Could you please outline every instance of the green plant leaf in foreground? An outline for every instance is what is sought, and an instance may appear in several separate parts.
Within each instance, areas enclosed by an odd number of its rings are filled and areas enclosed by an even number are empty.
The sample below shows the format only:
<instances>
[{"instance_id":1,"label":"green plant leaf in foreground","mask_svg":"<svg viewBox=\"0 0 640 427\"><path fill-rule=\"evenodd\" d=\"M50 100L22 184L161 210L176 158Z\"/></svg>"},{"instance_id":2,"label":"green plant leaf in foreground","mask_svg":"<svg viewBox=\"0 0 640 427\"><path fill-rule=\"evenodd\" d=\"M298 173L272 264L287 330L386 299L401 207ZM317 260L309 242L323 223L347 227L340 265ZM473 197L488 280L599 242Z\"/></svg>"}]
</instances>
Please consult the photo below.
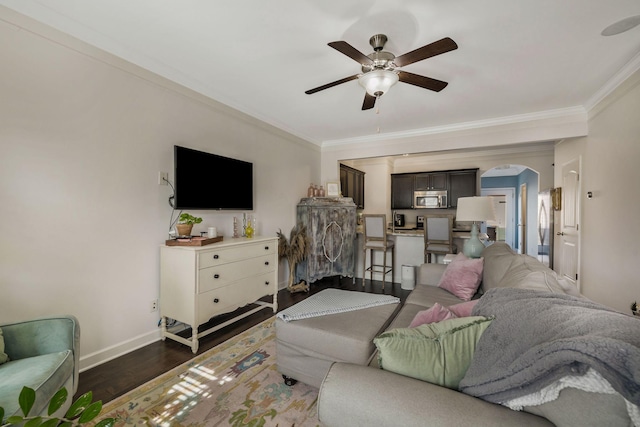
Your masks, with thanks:
<instances>
[{"instance_id":1,"label":"green plant leaf in foreground","mask_svg":"<svg viewBox=\"0 0 640 427\"><path fill-rule=\"evenodd\" d=\"M101 412L102 408L102 404L101 400L96 402L92 403L83 411L78 420L80 424L86 423L94 419Z\"/></svg>"},{"instance_id":2,"label":"green plant leaf in foreground","mask_svg":"<svg viewBox=\"0 0 640 427\"><path fill-rule=\"evenodd\" d=\"M28 387L24 386L21 391L19 398L19 405L25 417L28 416L29 413L34 404L36 395L34 390Z\"/></svg>"},{"instance_id":3,"label":"green plant leaf in foreground","mask_svg":"<svg viewBox=\"0 0 640 427\"><path fill-rule=\"evenodd\" d=\"M48 416L42 416L38 415L32 416L28 415L32 408L35 401L36 394L34 390L26 386L22 389L18 399L20 408L24 415L14 415L4 419L5 412L3 407L0 406L0 427L5 427L17 425L24 427L76 427L92 421L99 415L102 410L102 401L92 402L92 392L90 391L82 395L71 405L64 418L56 417L51 416L61 408L68 397L68 392L64 387L56 392L49 402L48 409ZM116 422L116 418L105 418L95 424L95 427L113 427Z\"/></svg>"},{"instance_id":4,"label":"green plant leaf in foreground","mask_svg":"<svg viewBox=\"0 0 640 427\"><path fill-rule=\"evenodd\" d=\"M42 423L42 418L40 417L34 417L25 423L23 427L39 427Z\"/></svg>"},{"instance_id":5,"label":"green plant leaf in foreground","mask_svg":"<svg viewBox=\"0 0 640 427\"><path fill-rule=\"evenodd\" d=\"M60 409L67 399L68 395L67 389L63 387L63 388L59 390L55 394L51 399L49 403L48 410L48 415L50 416Z\"/></svg>"},{"instance_id":6,"label":"green plant leaf in foreground","mask_svg":"<svg viewBox=\"0 0 640 427\"><path fill-rule=\"evenodd\" d=\"M80 396L71 406L66 413L65 418L72 419L77 417L84 411L86 407L90 405L92 400L92 392L90 391Z\"/></svg>"}]
</instances>

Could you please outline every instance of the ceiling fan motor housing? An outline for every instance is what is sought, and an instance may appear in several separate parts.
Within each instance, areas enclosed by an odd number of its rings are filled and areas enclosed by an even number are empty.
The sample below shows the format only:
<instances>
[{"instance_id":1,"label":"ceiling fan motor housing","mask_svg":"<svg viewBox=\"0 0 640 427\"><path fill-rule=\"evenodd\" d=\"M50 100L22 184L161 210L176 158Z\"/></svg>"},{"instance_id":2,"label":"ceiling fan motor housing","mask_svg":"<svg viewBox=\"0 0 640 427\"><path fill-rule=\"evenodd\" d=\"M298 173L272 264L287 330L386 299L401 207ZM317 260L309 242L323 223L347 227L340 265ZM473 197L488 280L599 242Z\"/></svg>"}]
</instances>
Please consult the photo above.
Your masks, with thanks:
<instances>
[{"instance_id":1,"label":"ceiling fan motor housing","mask_svg":"<svg viewBox=\"0 0 640 427\"><path fill-rule=\"evenodd\" d=\"M373 36L372 36L369 41L370 45L373 47L374 51L381 51L383 48L388 39L386 35L382 34L377 34Z\"/></svg>"}]
</instances>

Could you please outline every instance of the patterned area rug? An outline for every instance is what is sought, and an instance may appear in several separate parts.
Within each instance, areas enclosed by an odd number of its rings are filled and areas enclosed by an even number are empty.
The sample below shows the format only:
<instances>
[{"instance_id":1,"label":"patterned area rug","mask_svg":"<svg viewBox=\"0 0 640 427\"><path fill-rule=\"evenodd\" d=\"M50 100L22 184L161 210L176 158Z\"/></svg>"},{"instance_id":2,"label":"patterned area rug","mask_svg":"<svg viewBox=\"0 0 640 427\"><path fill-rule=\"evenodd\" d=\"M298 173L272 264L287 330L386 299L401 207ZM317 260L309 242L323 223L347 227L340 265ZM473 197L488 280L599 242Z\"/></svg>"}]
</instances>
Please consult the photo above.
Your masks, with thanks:
<instances>
[{"instance_id":1,"label":"patterned area rug","mask_svg":"<svg viewBox=\"0 0 640 427\"><path fill-rule=\"evenodd\" d=\"M106 404L99 419L110 417L118 418L116 426L161 426L165 427L244 426L258 427L267 426L291 427L318 426L317 411L317 401L318 389L299 382L293 387L286 386L276 368L275 323L273 317L261 323L128 393Z\"/></svg>"}]
</instances>

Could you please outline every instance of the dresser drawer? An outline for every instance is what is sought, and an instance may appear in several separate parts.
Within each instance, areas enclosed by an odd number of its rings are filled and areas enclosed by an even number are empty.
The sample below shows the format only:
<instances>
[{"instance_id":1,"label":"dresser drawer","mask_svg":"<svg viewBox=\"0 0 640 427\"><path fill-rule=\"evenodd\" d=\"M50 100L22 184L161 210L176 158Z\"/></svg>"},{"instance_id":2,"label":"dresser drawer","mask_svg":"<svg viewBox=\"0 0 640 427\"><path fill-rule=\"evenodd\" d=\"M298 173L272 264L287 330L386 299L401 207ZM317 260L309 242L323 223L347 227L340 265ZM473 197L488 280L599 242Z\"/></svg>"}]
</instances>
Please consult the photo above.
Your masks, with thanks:
<instances>
[{"instance_id":1,"label":"dresser drawer","mask_svg":"<svg viewBox=\"0 0 640 427\"><path fill-rule=\"evenodd\" d=\"M240 307L247 305L249 301L254 301L264 296L273 294L274 290L274 272L269 272L256 276L246 278L225 286L199 294L197 297L198 313L197 320L199 324L205 323L212 317L232 311Z\"/></svg>"},{"instance_id":2,"label":"dresser drawer","mask_svg":"<svg viewBox=\"0 0 640 427\"><path fill-rule=\"evenodd\" d=\"M262 243L248 244L235 247L227 247L203 251L198 254L198 268L200 269L228 263L264 255L271 255L277 253L277 243L263 242Z\"/></svg>"},{"instance_id":3,"label":"dresser drawer","mask_svg":"<svg viewBox=\"0 0 640 427\"><path fill-rule=\"evenodd\" d=\"M228 285L241 279L274 271L278 265L274 255L265 255L240 261L223 264L198 270L198 293L202 293Z\"/></svg>"}]
</instances>

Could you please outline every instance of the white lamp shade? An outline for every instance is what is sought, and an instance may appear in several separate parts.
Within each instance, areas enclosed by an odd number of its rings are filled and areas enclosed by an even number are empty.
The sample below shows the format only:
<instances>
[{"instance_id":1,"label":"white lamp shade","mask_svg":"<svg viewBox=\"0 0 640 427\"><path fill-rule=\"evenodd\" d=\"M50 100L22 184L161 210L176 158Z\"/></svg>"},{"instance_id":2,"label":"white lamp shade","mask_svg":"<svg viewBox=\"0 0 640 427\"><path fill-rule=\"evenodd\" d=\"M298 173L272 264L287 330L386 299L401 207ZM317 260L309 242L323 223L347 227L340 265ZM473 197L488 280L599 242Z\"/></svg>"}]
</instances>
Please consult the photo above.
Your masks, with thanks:
<instances>
[{"instance_id":1,"label":"white lamp shade","mask_svg":"<svg viewBox=\"0 0 640 427\"><path fill-rule=\"evenodd\" d=\"M464 197L458 199L458 202L456 216L456 221L471 221L475 222L491 220L495 220L495 214L492 201L490 197Z\"/></svg>"},{"instance_id":2,"label":"white lamp shade","mask_svg":"<svg viewBox=\"0 0 640 427\"><path fill-rule=\"evenodd\" d=\"M371 95L377 97L381 96L388 91L390 87L394 85L398 82L399 78L397 74L391 71L385 70L374 70L361 75L358 79L360 85L365 88L366 92Z\"/></svg>"}]
</instances>

